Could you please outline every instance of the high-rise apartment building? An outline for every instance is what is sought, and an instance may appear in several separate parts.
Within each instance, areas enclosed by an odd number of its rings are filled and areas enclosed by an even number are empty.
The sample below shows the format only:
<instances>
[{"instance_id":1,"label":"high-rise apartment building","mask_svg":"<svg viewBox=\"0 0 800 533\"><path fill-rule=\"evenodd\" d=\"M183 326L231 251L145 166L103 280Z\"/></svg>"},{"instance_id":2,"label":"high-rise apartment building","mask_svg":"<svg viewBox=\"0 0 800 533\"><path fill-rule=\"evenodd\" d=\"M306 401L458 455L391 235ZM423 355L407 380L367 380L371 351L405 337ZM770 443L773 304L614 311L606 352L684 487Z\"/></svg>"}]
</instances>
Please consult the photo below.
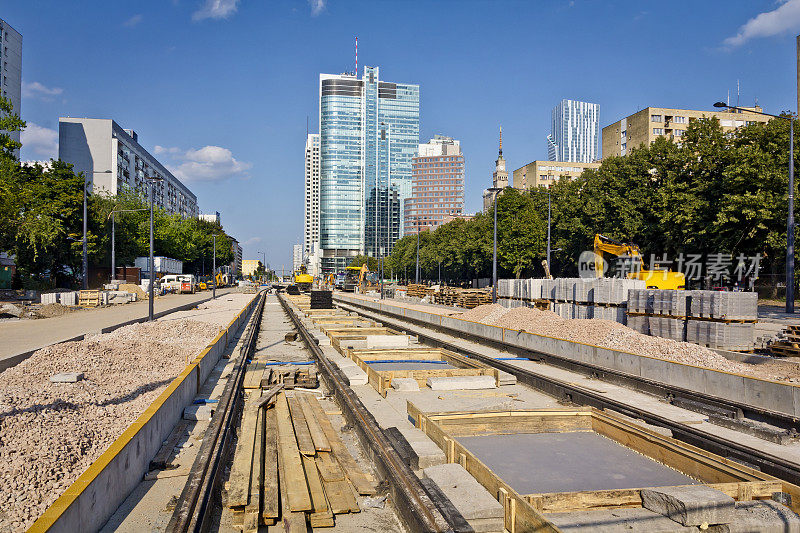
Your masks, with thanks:
<instances>
[{"instance_id":1,"label":"high-rise apartment building","mask_svg":"<svg viewBox=\"0 0 800 533\"><path fill-rule=\"evenodd\" d=\"M464 184L465 164L459 141L445 136L437 135L428 143L419 145L419 155L412 160L412 192L410 197L405 200L405 235L412 234L425 229L432 229L463 213L464 203Z\"/></svg>"},{"instance_id":2,"label":"high-rise apartment building","mask_svg":"<svg viewBox=\"0 0 800 533\"><path fill-rule=\"evenodd\" d=\"M297 271L303 263L304 256L303 249L303 245L299 244L295 244L293 247L293 271Z\"/></svg>"},{"instance_id":3,"label":"high-rise apartment building","mask_svg":"<svg viewBox=\"0 0 800 533\"><path fill-rule=\"evenodd\" d=\"M600 131L599 122L599 105L580 101L564 99L552 109L551 133L546 138L547 145L548 159L552 161L590 163L599 159L598 144Z\"/></svg>"},{"instance_id":4,"label":"high-rise apartment building","mask_svg":"<svg viewBox=\"0 0 800 533\"><path fill-rule=\"evenodd\" d=\"M342 269L358 254L376 256L390 254L396 240L403 234L404 214L404 201L411 193L412 159L416 154L419 142L419 85L381 81L379 67L365 67L361 78L350 74L334 75L320 74L320 215L319 226L322 270L327 273Z\"/></svg>"},{"instance_id":5,"label":"high-rise apartment building","mask_svg":"<svg viewBox=\"0 0 800 533\"><path fill-rule=\"evenodd\" d=\"M234 237L229 237L231 242L231 248L233 256L233 260L230 264L231 269L234 274L238 274L242 272L242 268L243 250L239 242Z\"/></svg>"},{"instance_id":6,"label":"high-rise apartment building","mask_svg":"<svg viewBox=\"0 0 800 533\"><path fill-rule=\"evenodd\" d=\"M163 179L153 184L154 203L168 212L178 214L184 217L198 217L197 198L188 188L138 143L138 136L134 130L124 130L112 119L63 118L59 120L59 159L73 165L75 172L83 172L89 184L89 192L115 195L124 188L138 190L146 194L148 190L147 177L157 177Z\"/></svg>"},{"instance_id":7,"label":"high-rise apartment building","mask_svg":"<svg viewBox=\"0 0 800 533\"><path fill-rule=\"evenodd\" d=\"M221 217L219 212L215 212L210 214L200 214L198 218L201 220L212 223L221 225Z\"/></svg>"},{"instance_id":8,"label":"high-rise apartment building","mask_svg":"<svg viewBox=\"0 0 800 533\"><path fill-rule=\"evenodd\" d=\"M6 22L0 18L0 95L11 102L15 114L21 116L22 35ZM20 131L9 132L12 139L19 142L20 138Z\"/></svg>"},{"instance_id":9,"label":"high-rise apartment building","mask_svg":"<svg viewBox=\"0 0 800 533\"><path fill-rule=\"evenodd\" d=\"M305 146L305 194L304 217L304 236L303 249L306 256L312 255L315 244L319 243L320 163L320 134L307 134Z\"/></svg>"},{"instance_id":10,"label":"high-rise apartment building","mask_svg":"<svg viewBox=\"0 0 800 533\"><path fill-rule=\"evenodd\" d=\"M701 118L717 117L723 130L727 132L746 125L759 122L768 123L769 117L745 111L705 111L682 109L647 107L602 129L602 157L627 155L631 149L651 144L657 138L663 136L680 142L689 124ZM761 111L761 107L757 106L749 109Z\"/></svg>"}]
</instances>

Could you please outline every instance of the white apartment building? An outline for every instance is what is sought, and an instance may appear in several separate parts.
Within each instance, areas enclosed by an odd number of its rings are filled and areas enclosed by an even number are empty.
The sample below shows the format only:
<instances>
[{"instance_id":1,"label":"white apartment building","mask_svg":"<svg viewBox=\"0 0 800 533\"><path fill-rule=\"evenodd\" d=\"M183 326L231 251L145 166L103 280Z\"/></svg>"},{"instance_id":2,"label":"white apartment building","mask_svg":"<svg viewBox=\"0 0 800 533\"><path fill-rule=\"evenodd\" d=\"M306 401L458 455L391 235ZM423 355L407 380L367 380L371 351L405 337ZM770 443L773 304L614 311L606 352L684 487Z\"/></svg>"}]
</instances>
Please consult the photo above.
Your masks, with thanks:
<instances>
[{"instance_id":1,"label":"white apartment building","mask_svg":"<svg viewBox=\"0 0 800 533\"><path fill-rule=\"evenodd\" d=\"M303 250L306 256L312 255L315 243L319 244L319 206L320 196L319 192L320 182L320 134L308 134L305 146L305 194L304 217L304 235Z\"/></svg>"},{"instance_id":2,"label":"white apartment building","mask_svg":"<svg viewBox=\"0 0 800 533\"><path fill-rule=\"evenodd\" d=\"M221 225L221 217L219 211L211 214L200 214L199 219L207 222L214 223Z\"/></svg>"},{"instance_id":3,"label":"white apartment building","mask_svg":"<svg viewBox=\"0 0 800 533\"><path fill-rule=\"evenodd\" d=\"M0 95L11 102L14 112L21 117L22 41L22 35L6 22L0 18ZM20 137L20 132L10 132L11 138L19 143Z\"/></svg>"},{"instance_id":4,"label":"white apartment building","mask_svg":"<svg viewBox=\"0 0 800 533\"><path fill-rule=\"evenodd\" d=\"M165 211L187 217L198 217L197 197L153 156L138 143L138 136L134 130L123 130L113 119L69 118L61 117L59 121L59 159L73 165L75 172L83 172L90 185L89 190L93 193L115 195L125 187L138 190L147 195L148 187L146 177L157 177L163 180L154 184L154 203Z\"/></svg>"},{"instance_id":5,"label":"white apartment building","mask_svg":"<svg viewBox=\"0 0 800 533\"><path fill-rule=\"evenodd\" d=\"M546 138L548 157L549 161L592 163L599 160L599 104L564 99L552 109L551 133Z\"/></svg>"},{"instance_id":6,"label":"white apartment building","mask_svg":"<svg viewBox=\"0 0 800 533\"><path fill-rule=\"evenodd\" d=\"M303 263L304 256L303 249L303 245L299 244L295 244L293 247L293 271L297 271Z\"/></svg>"}]
</instances>

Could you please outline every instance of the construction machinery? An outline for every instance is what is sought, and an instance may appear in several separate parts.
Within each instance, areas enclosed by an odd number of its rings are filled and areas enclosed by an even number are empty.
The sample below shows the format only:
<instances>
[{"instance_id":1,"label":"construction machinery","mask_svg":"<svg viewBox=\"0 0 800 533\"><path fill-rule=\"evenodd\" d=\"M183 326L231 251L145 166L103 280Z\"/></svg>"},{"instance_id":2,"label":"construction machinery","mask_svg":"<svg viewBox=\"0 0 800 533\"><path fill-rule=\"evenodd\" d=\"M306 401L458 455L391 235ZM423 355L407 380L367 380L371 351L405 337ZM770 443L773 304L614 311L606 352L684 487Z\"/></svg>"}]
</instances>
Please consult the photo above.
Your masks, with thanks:
<instances>
[{"instance_id":1,"label":"construction machinery","mask_svg":"<svg viewBox=\"0 0 800 533\"><path fill-rule=\"evenodd\" d=\"M358 287L359 289L360 281L360 275L362 267L348 266L345 270L344 275L344 279L342 282L342 290L349 292L355 292Z\"/></svg>"},{"instance_id":2,"label":"construction machinery","mask_svg":"<svg viewBox=\"0 0 800 533\"><path fill-rule=\"evenodd\" d=\"M294 274L294 284L296 285L300 292L310 292L314 281L312 276L308 273L306 265L302 264L299 268Z\"/></svg>"},{"instance_id":3,"label":"construction machinery","mask_svg":"<svg viewBox=\"0 0 800 533\"><path fill-rule=\"evenodd\" d=\"M597 277L602 277L604 270L604 254L625 258L631 262L631 272L627 272L626 278L645 280L647 288L669 290L685 290L685 275L680 272L675 272L666 267L656 264L649 270L645 269L640 248L634 244L626 244L597 233L594 240L595 270Z\"/></svg>"}]
</instances>

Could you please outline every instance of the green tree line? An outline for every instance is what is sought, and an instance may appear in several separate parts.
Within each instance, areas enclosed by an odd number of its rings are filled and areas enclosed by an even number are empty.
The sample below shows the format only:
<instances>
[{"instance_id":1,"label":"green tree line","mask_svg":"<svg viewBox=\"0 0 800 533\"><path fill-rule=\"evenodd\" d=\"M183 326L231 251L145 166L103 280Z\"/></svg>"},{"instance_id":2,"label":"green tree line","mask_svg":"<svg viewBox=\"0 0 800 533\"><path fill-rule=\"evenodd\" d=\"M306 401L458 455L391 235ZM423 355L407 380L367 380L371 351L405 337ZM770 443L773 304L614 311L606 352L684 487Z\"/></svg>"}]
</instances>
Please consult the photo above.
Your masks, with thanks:
<instances>
[{"instance_id":1,"label":"green tree line","mask_svg":"<svg viewBox=\"0 0 800 533\"><path fill-rule=\"evenodd\" d=\"M789 126L787 120L772 120L765 124L752 124L726 134L716 118L697 120L690 124L679 142L661 136L651 145L632 150L628 156L604 158L599 169L588 169L577 180L561 179L549 188L552 205L551 240L552 253L551 270L555 276L577 276L577 259L582 251L591 250L596 232L641 247L647 265L652 255L674 261L681 255L700 254L704 261L714 254L730 254L735 262L740 253L749 258L759 253L761 275L778 279L785 272ZM546 254L548 189L541 187L525 192L507 188L498 198L498 268L500 277L543 277L542 261ZM492 263L493 208L468 220L456 220L420 234L420 266L423 278L436 280L440 261L443 278L455 282L491 276ZM417 236L412 234L399 240L386 263L386 270L413 279L416 256Z\"/></svg>"},{"instance_id":2,"label":"green tree line","mask_svg":"<svg viewBox=\"0 0 800 533\"><path fill-rule=\"evenodd\" d=\"M17 268L13 282L15 287L41 289L78 286L81 276L83 217L83 174L74 172L70 164L54 160L48 165L23 165L16 159L15 151L21 147L7 132L24 130L25 124L14 112L9 101L0 97L0 219L0 251L15 257ZM191 217L186 218L155 208L154 213L154 253L184 261L184 272L210 274L212 262L212 235L216 234L216 265L229 264L233 259L230 241L220 225ZM128 189L115 196L90 194L87 204L87 246L89 267L111 267L111 215L111 211L146 209L148 205L146 191ZM135 257L149 255L149 211L115 213L115 245L117 266L132 265Z\"/></svg>"}]
</instances>

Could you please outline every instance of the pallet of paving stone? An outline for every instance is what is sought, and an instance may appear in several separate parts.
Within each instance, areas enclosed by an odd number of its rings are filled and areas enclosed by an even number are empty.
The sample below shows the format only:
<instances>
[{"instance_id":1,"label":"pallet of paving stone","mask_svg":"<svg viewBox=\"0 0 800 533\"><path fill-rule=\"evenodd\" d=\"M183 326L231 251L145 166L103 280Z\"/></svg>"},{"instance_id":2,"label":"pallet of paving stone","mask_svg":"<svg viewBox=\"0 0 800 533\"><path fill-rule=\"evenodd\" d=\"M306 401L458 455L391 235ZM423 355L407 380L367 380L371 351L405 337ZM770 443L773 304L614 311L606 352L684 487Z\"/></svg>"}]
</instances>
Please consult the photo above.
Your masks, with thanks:
<instances>
[{"instance_id":1,"label":"pallet of paving stone","mask_svg":"<svg viewBox=\"0 0 800 533\"><path fill-rule=\"evenodd\" d=\"M333 309L332 291L322 290L312 290L310 296L310 309Z\"/></svg>"},{"instance_id":2,"label":"pallet of paving stone","mask_svg":"<svg viewBox=\"0 0 800 533\"><path fill-rule=\"evenodd\" d=\"M314 395L276 393L274 403L256 407L255 396L249 398L245 408L226 493L225 505L232 513L234 526L246 532L256 532L261 525L273 525L280 519L290 531L306 531L306 522L313 528L331 527L335 526L335 515L360 512L356 495L373 495L376 491L374 479L362 470L352 457Z\"/></svg>"}]
</instances>

